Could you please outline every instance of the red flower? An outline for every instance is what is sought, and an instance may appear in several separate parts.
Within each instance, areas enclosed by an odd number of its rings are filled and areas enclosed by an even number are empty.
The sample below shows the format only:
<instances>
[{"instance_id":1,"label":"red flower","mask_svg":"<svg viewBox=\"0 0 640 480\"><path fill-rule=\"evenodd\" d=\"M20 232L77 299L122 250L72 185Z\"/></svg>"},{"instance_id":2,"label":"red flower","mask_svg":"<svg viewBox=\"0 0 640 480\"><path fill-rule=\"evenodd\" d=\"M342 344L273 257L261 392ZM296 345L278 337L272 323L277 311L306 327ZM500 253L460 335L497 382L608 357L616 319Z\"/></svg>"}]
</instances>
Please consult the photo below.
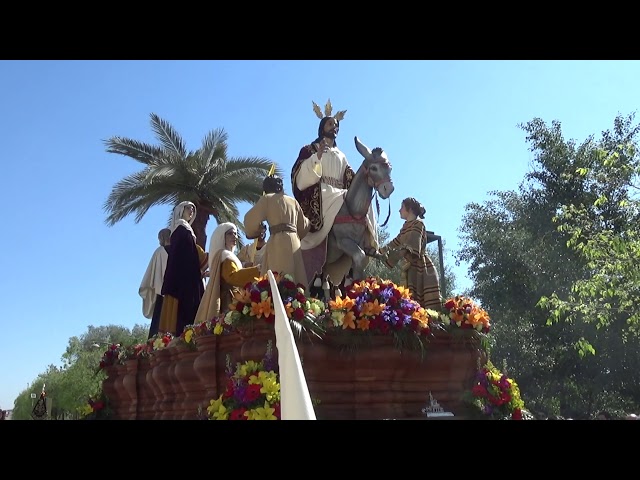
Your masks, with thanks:
<instances>
[{"instance_id":1,"label":"red flower","mask_svg":"<svg viewBox=\"0 0 640 480\"><path fill-rule=\"evenodd\" d=\"M261 386L257 384L251 384L253 385L248 385L245 392L245 401L249 403L254 401L258 399L259 398L261 394L260 392Z\"/></svg>"},{"instance_id":2,"label":"red flower","mask_svg":"<svg viewBox=\"0 0 640 480\"><path fill-rule=\"evenodd\" d=\"M229 420L248 420L248 418L243 414L248 410L244 407L240 407L235 409L229 414Z\"/></svg>"},{"instance_id":3,"label":"red flower","mask_svg":"<svg viewBox=\"0 0 640 480\"><path fill-rule=\"evenodd\" d=\"M521 409L517 408L512 412L512 419L515 420L522 420L522 413Z\"/></svg>"},{"instance_id":4,"label":"red flower","mask_svg":"<svg viewBox=\"0 0 640 480\"><path fill-rule=\"evenodd\" d=\"M255 290L252 290L250 296L252 302L259 303L261 300L261 294L259 291Z\"/></svg>"},{"instance_id":5,"label":"red flower","mask_svg":"<svg viewBox=\"0 0 640 480\"><path fill-rule=\"evenodd\" d=\"M245 304L241 302L238 302L237 301L235 310L241 313L244 308Z\"/></svg>"},{"instance_id":6,"label":"red flower","mask_svg":"<svg viewBox=\"0 0 640 480\"><path fill-rule=\"evenodd\" d=\"M104 408L104 402L100 401L96 401L98 402L95 402L91 405L94 412L101 410Z\"/></svg>"},{"instance_id":7,"label":"red flower","mask_svg":"<svg viewBox=\"0 0 640 480\"><path fill-rule=\"evenodd\" d=\"M274 415L279 421L281 418L281 413L280 404L279 402L272 405L272 406L274 409Z\"/></svg>"},{"instance_id":8,"label":"red flower","mask_svg":"<svg viewBox=\"0 0 640 480\"><path fill-rule=\"evenodd\" d=\"M474 396L479 397L486 397L488 392L484 386L480 384L476 384L472 389L472 392Z\"/></svg>"},{"instance_id":9,"label":"red flower","mask_svg":"<svg viewBox=\"0 0 640 480\"><path fill-rule=\"evenodd\" d=\"M303 309L301 308L296 308L293 312L293 317L294 319L299 321L303 319L305 314Z\"/></svg>"},{"instance_id":10,"label":"red flower","mask_svg":"<svg viewBox=\"0 0 640 480\"><path fill-rule=\"evenodd\" d=\"M450 299L450 300L446 302L444 306L445 306L446 309L451 310L455 305L455 301L452 299Z\"/></svg>"}]
</instances>

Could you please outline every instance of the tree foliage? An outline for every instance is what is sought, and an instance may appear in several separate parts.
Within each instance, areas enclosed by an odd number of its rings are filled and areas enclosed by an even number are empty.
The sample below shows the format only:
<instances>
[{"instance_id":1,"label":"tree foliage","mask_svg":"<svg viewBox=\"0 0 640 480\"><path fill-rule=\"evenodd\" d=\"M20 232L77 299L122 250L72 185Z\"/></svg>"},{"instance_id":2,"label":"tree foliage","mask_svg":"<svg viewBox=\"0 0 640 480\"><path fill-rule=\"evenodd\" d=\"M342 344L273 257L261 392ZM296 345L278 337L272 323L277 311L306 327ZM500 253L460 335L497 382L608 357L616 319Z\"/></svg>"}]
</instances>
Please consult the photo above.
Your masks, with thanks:
<instances>
[{"instance_id":1,"label":"tree foliage","mask_svg":"<svg viewBox=\"0 0 640 480\"><path fill-rule=\"evenodd\" d=\"M17 420L30 419L34 401L30 397L31 393L39 394L44 386L47 396L51 401L50 417L55 419L74 418L79 409L87 403L89 397L99 392L105 374L96 371L103 353L109 344L116 343L123 345L130 345L146 341L148 333L148 327L144 325L136 325L130 330L125 327L116 325L106 326L89 326L86 332L78 337L71 337L65 351L61 356L62 366L51 365L35 379L31 382L31 386L19 394L14 403L13 418Z\"/></svg>"},{"instance_id":2,"label":"tree foliage","mask_svg":"<svg viewBox=\"0 0 640 480\"><path fill-rule=\"evenodd\" d=\"M623 188L634 180L629 165L635 165L635 139L638 129L630 117L617 116L612 131L605 131L598 141L591 136L581 143L564 139L559 121L548 126L540 118L521 125L534 156L531 168L517 191L493 192L484 204L472 203L467 206L460 233L462 246L457 259L469 262L469 274L474 283L470 293L488 309L493 321L494 346L491 355L507 361L511 374L517 377L527 404L546 415L589 416L599 409L620 410L638 404L640 397L632 385L638 385L637 339L632 342L627 335L634 322L630 315L620 315L637 289L637 273L632 264L634 248L628 242L635 237L629 226L637 208Z\"/></svg>"}]
</instances>

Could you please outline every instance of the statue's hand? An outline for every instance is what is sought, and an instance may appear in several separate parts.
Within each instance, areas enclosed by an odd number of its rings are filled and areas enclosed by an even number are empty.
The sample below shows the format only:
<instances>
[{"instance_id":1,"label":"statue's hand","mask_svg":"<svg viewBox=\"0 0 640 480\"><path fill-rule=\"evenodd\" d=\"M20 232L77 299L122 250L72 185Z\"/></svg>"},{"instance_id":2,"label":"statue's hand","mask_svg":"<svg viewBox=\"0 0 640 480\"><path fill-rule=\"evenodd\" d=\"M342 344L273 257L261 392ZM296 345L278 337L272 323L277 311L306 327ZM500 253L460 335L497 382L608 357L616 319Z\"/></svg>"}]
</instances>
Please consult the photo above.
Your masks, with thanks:
<instances>
[{"instance_id":1,"label":"statue's hand","mask_svg":"<svg viewBox=\"0 0 640 480\"><path fill-rule=\"evenodd\" d=\"M385 255L378 251L373 248L368 248L365 252L366 255L375 258L379 260L383 260L385 259Z\"/></svg>"}]
</instances>

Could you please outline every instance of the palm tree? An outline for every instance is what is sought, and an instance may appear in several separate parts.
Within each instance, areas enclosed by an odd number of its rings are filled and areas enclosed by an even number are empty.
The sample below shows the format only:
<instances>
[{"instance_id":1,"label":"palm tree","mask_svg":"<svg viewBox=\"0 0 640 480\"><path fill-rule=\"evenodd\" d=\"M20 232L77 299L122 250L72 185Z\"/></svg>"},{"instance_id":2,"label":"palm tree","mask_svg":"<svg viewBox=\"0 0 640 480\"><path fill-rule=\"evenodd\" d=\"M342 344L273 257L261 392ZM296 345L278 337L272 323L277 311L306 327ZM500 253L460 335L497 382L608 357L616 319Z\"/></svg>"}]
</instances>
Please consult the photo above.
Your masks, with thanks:
<instances>
[{"instance_id":1,"label":"palm tree","mask_svg":"<svg viewBox=\"0 0 640 480\"><path fill-rule=\"evenodd\" d=\"M107 214L106 223L111 226L135 212L135 224L139 222L152 206L164 204L176 205L182 201L191 201L197 206L197 216L192 225L199 245L204 249L206 244L206 228L210 215L219 223L232 221L242 232L245 228L239 218L238 202L255 203L262 194L262 182L272 165L273 161L260 157L227 158L227 133L221 128L210 131L203 140L200 149L188 152L182 138L169 123L152 112L150 124L161 146L155 146L127 138L116 136L104 141L107 152L127 156L143 164L144 168L140 171L127 176L115 184L104 205ZM281 174L276 166L276 173Z\"/></svg>"}]
</instances>

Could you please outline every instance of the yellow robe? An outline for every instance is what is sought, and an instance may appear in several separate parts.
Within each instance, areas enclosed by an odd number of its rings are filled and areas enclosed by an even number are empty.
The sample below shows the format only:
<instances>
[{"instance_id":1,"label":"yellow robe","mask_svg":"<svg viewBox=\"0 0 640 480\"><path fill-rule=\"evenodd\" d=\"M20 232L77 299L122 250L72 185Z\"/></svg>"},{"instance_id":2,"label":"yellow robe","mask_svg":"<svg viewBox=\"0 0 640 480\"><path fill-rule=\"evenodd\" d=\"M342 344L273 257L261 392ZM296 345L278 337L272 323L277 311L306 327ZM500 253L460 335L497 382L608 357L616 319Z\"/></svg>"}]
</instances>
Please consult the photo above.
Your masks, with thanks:
<instances>
[{"instance_id":1,"label":"yellow robe","mask_svg":"<svg viewBox=\"0 0 640 480\"><path fill-rule=\"evenodd\" d=\"M232 299L234 290L242 287L261 275L257 267L239 268L237 264L231 259L222 259L224 250L220 249L214 256L212 260L209 280L197 312L194 323L197 324L208 321L226 311Z\"/></svg>"}]
</instances>

